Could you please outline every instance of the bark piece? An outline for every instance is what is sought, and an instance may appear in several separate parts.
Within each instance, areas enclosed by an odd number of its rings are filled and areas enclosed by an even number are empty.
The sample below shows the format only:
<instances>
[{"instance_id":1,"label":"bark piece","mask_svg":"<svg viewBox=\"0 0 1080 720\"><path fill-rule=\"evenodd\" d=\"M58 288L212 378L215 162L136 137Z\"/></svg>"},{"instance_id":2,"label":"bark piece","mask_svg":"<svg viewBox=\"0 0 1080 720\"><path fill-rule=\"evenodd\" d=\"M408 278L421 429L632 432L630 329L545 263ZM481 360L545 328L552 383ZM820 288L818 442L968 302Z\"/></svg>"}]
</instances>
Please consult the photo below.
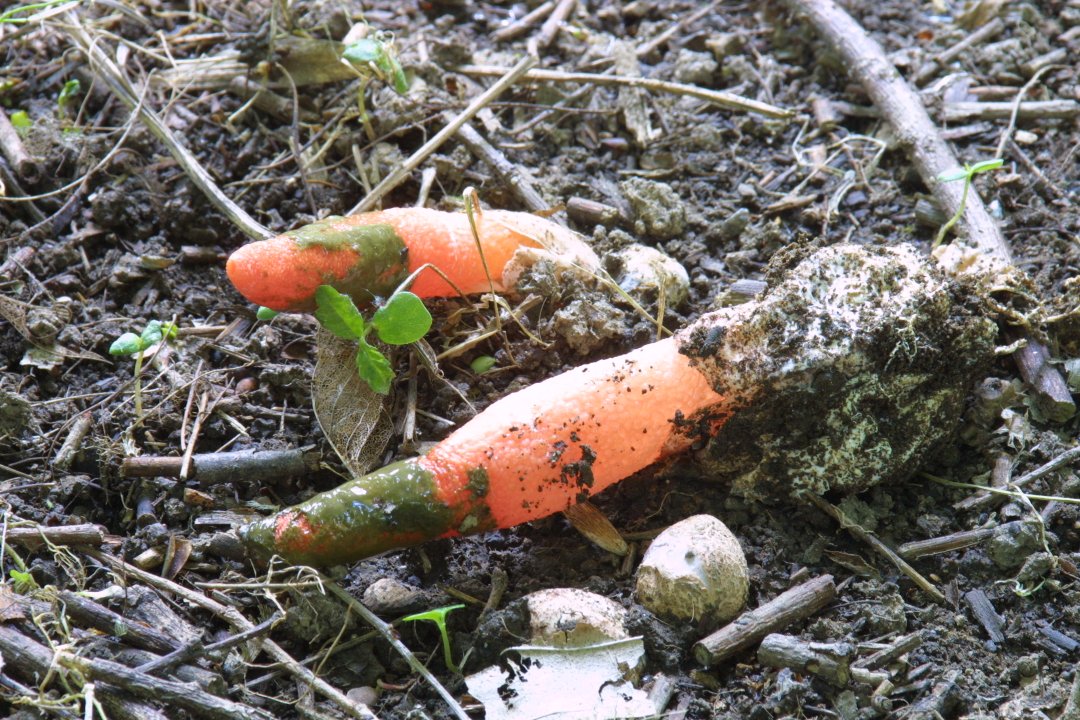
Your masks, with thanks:
<instances>
[{"instance_id":1,"label":"bark piece","mask_svg":"<svg viewBox=\"0 0 1080 720\"><path fill-rule=\"evenodd\" d=\"M812 616L836 597L836 587L832 575L823 575L790 589L757 609L744 613L731 623L700 641L695 645L693 650L696 660L707 667L718 663L758 642L770 633L784 629L794 622Z\"/></svg>"}]
</instances>

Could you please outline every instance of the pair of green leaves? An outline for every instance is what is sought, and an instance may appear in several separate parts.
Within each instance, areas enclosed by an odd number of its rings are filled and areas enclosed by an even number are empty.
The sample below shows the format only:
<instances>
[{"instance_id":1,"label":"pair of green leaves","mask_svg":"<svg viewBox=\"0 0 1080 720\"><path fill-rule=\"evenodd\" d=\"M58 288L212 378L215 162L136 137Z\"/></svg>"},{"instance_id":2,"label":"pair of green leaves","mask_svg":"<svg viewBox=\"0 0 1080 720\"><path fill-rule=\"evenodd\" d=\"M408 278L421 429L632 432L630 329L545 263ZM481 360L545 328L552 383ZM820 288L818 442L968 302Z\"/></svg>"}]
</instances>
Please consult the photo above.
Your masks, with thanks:
<instances>
[{"instance_id":1,"label":"pair of green leaves","mask_svg":"<svg viewBox=\"0 0 1080 720\"><path fill-rule=\"evenodd\" d=\"M402 68L395 56L391 42L383 38L379 33L375 37L363 38L346 46L343 52L343 57L350 62L373 69L380 78L391 83L394 89L398 94L403 95L408 91L408 81Z\"/></svg>"},{"instance_id":2,"label":"pair of green leaves","mask_svg":"<svg viewBox=\"0 0 1080 720\"><path fill-rule=\"evenodd\" d=\"M321 285L315 292L317 308L315 316L324 328L339 338L359 343L355 360L359 376L379 394L387 394L394 376L389 360L378 348L368 342L367 337L373 329L381 342L392 345L404 345L416 342L426 334L432 325L432 317L418 296L408 291L397 292L367 320L363 316L350 298L328 285Z\"/></svg>"},{"instance_id":3,"label":"pair of green leaves","mask_svg":"<svg viewBox=\"0 0 1080 720\"><path fill-rule=\"evenodd\" d=\"M151 320L139 336L131 331L123 334L113 342L109 349L110 354L116 356L127 356L139 354L165 339L175 337L177 332L175 324L170 322L164 324L156 320Z\"/></svg>"}]
</instances>

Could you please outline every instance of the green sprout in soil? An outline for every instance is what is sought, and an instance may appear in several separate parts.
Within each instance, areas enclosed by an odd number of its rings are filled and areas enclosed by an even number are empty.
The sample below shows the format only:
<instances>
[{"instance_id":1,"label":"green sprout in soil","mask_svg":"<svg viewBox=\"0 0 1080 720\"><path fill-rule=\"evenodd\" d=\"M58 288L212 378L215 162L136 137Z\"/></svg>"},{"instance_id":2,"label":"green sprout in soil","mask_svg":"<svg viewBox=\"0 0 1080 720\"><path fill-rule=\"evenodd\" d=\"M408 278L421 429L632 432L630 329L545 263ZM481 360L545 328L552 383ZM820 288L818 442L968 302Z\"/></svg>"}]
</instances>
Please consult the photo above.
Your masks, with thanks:
<instances>
[{"instance_id":1,"label":"green sprout in soil","mask_svg":"<svg viewBox=\"0 0 1080 720\"><path fill-rule=\"evenodd\" d=\"M935 248L940 245L949 231L958 221L964 212L969 191L975 175L995 170L1003 166L1003 158L996 159L979 162L972 165L965 164L962 168L941 174L936 179L943 183L964 180L964 186L959 206L956 212L940 229L933 244Z\"/></svg>"},{"instance_id":2,"label":"green sprout in soil","mask_svg":"<svg viewBox=\"0 0 1080 720\"><path fill-rule=\"evenodd\" d=\"M361 82L357 92L357 101L360 120L369 139L375 141L376 135L364 99L366 89L372 78L376 77L385 83L389 83L400 96L406 94L409 86L407 78L396 56L391 34L378 32L372 36L359 39L346 45L342 55L343 61L355 70L361 77Z\"/></svg>"},{"instance_id":3,"label":"green sprout in soil","mask_svg":"<svg viewBox=\"0 0 1080 720\"><path fill-rule=\"evenodd\" d=\"M359 376L376 392L384 395L388 393L394 374L388 358L366 339L373 328L380 341L392 345L406 345L420 340L431 327L432 317L418 296L408 291L396 291L367 321L350 298L328 285L321 285L316 291L315 297L317 306L315 315L324 328L341 339L358 342L356 365Z\"/></svg>"},{"instance_id":4,"label":"green sprout in soil","mask_svg":"<svg viewBox=\"0 0 1080 720\"><path fill-rule=\"evenodd\" d=\"M256 314L257 319L261 321L268 321L272 320L280 314L279 312L264 306L260 306L257 311Z\"/></svg>"},{"instance_id":5,"label":"green sprout in soil","mask_svg":"<svg viewBox=\"0 0 1080 720\"><path fill-rule=\"evenodd\" d=\"M477 357L470 362L470 369L479 376L490 371L497 363L497 359L489 355L482 355Z\"/></svg>"},{"instance_id":6,"label":"green sprout in soil","mask_svg":"<svg viewBox=\"0 0 1080 720\"><path fill-rule=\"evenodd\" d=\"M446 617L451 611L464 608L464 604L455 604L411 615L401 618L400 622L412 622L426 620L434 622L438 627L440 634L444 657L444 663L451 672L460 673L460 668L453 662L451 645L446 625Z\"/></svg>"},{"instance_id":7,"label":"green sprout in soil","mask_svg":"<svg viewBox=\"0 0 1080 720\"><path fill-rule=\"evenodd\" d=\"M347 45L343 52L343 58L353 64L364 68L384 82L388 82L398 94L404 95L408 90L408 82L404 72L396 57L392 37L382 33L376 33L371 37L365 37Z\"/></svg>"},{"instance_id":8,"label":"green sprout in soil","mask_svg":"<svg viewBox=\"0 0 1080 720\"><path fill-rule=\"evenodd\" d=\"M36 581L30 572L11 569L9 575L12 581L14 592L21 595L25 595L39 587Z\"/></svg>"},{"instance_id":9,"label":"green sprout in soil","mask_svg":"<svg viewBox=\"0 0 1080 720\"><path fill-rule=\"evenodd\" d=\"M77 79L69 79L63 86L57 98L57 104L59 109L62 114L67 114L69 110L73 105L81 90L81 82Z\"/></svg>"},{"instance_id":10,"label":"green sprout in soil","mask_svg":"<svg viewBox=\"0 0 1080 720\"><path fill-rule=\"evenodd\" d=\"M129 332L123 334L113 342L109 349L110 354L116 356L134 356L135 360L134 374L134 388L133 392L135 407L136 424L140 423L142 416L141 387L141 378L142 364L145 351L167 339L175 338L177 330L175 324L170 322L164 324L157 320L153 320L148 323L140 334Z\"/></svg>"},{"instance_id":11,"label":"green sprout in soil","mask_svg":"<svg viewBox=\"0 0 1080 720\"><path fill-rule=\"evenodd\" d=\"M33 122L28 113L22 109L9 114L9 119L12 125L21 136L25 136L28 131L33 127Z\"/></svg>"}]
</instances>

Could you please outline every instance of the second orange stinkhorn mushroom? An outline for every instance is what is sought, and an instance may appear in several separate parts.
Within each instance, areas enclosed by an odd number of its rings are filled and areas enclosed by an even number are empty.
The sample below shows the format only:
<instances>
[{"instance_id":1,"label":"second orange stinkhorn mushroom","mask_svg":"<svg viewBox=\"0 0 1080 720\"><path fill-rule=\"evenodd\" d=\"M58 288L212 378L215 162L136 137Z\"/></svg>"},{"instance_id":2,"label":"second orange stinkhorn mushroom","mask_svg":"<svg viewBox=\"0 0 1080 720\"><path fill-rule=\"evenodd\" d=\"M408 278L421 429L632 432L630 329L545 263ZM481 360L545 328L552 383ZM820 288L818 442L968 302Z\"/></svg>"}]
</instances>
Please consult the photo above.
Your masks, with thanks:
<instances>
[{"instance_id":1,"label":"second orange stinkhorn mushroom","mask_svg":"<svg viewBox=\"0 0 1080 720\"><path fill-rule=\"evenodd\" d=\"M319 285L328 284L364 305L376 297L389 295L409 274L428 264L439 269L443 276L432 270L419 274L409 289L422 298L450 296L459 291L466 294L509 289L525 255L541 250L589 269L598 267L597 257L579 235L549 220L526 213L496 210L475 212L476 235L465 212L445 212L421 208L399 208L342 217L330 217L274 237L244 245L230 256L226 270L235 287L250 301L277 311L311 311L315 309L314 294Z\"/></svg>"},{"instance_id":2,"label":"second orange stinkhorn mushroom","mask_svg":"<svg viewBox=\"0 0 1080 720\"><path fill-rule=\"evenodd\" d=\"M424 455L394 463L243 528L241 535L260 555L277 554L296 564L333 565L433 539L507 527L557 512L670 455L684 451L718 431L729 417L757 416L769 433L750 472L784 492L854 490L910 473L919 459L954 423L969 385L993 347L994 325L974 310L966 294L933 269L911 248L877 249L839 244L801 258L796 250L787 253L785 272L760 300L707 315L675 336L615 358L580 367L500 399ZM786 413L805 411L808 417L768 416L768 408ZM746 437L741 451L752 447L758 438ZM790 426L791 442L776 439Z\"/></svg>"}]
</instances>

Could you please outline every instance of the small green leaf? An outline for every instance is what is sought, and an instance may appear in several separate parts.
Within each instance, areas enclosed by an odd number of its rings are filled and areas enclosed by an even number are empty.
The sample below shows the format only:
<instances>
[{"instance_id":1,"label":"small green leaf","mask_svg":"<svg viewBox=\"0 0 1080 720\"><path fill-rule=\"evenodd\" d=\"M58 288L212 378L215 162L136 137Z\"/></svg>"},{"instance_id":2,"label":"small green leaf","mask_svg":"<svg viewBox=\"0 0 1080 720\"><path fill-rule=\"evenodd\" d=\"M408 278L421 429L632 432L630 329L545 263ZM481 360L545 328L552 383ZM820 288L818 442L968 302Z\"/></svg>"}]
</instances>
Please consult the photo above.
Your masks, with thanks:
<instances>
[{"instance_id":1,"label":"small green leaf","mask_svg":"<svg viewBox=\"0 0 1080 720\"><path fill-rule=\"evenodd\" d=\"M377 393L384 395L388 394L394 375L390 362L382 352L361 338L356 358L356 363L359 376Z\"/></svg>"},{"instance_id":2,"label":"small green leaf","mask_svg":"<svg viewBox=\"0 0 1080 720\"><path fill-rule=\"evenodd\" d=\"M263 321L269 321L275 318L280 313L265 306L260 306L257 311L256 315L258 320Z\"/></svg>"},{"instance_id":3,"label":"small green leaf","mask_svg":"<svg viewBox=\"0 0 1080 720\"><path fill-rule=\"evenodd\" d=\"M948 182L952 182L963 179L969 176L969 170L966 168L958 168L958 169L940 174L937 176L937 180L943 183Z\"/></svg>"},{"instance_id":4,"label":"small green leaf","mask_svg":"<svg viewBox=\"0 0 1080 720\"><path fill-rule=\"evenodd\" d=\"M1003 166L1004 161L1001 157L996 159L988 160L979 162L970 167L970 171L972 175L995 170Z\"/></svg>"},{"instance_id":5,"label":"small green leaf","mask_svg":"<svg viewBox=\"0 0 1080 720\"><path fill-rule=\"evenodd\" d=\"M140 336L132 332L128 332L123 334L113 342L109 349L110 355L132 355L141 352L144 348Z\"/></svg>"},{"instance_id":6,"label":"small green leaf","mask_svg":"<svg viewBox=\"0 0 1080 720\"><path fill-rule=\"evenodd\" d=\"M10 114L9 118L11 123L18 131L25 132L32 128L33 122L27 112L23 110L19 110Z\"/></svg>"},{"instance_id":7,"label":"small green leaf","mask_svg":"<svg viewBox=\"0 0 1080 720\"><path fill-rule=\"evenodd\" d=\"M148 348L162 341L163 335L162 323L156 320L152 320L147 324L142 333L140 339L142 346L140 350Z\"/></svg>"},{"instance_id":8,"label":"small green leaf","mask_svg":"<svg viewBox=\"0 0 1080 720\"><path fill-rule=\"evenodd\" d=\"M388 76L391 78L393 88L399 95L403 95L408 92L409 86L407 78L400 64L395 57L389 55L385 55L384 60L378 63L378 67Z\"/></svg>"},{"instance_id":9,"label":"small green leaf","mask_svg":"<svg viewBox=\"0 0 1080 720\"><path fill-rule=\"evenodd\" d=\"M370 323L375 327L381 340L391 345L402 345L416 342L426 334L432 325L432 317L420 298L408 291L394 294L386 304L375 312Z\"/></svg>"},{"instance_id":10,"label":"small green leaf","mask_svg":"<svg viewBox=\"0 0 1080 720\"><path fill-rule=\"evenodd\" d=\"M491 370L496 364L496 358L488 355L483 355L477 357L470 362L470 369L476 374L481 375Z\"/></svg>"},{"instance_id":11,"label":"small green leaf","mask_svg":"<svg viewBox=\"0 0 1080 720\"><path fill-rule=\"evenodd\" d=\"M72 103L75 98L79 93L81 88L81 83L77 78L66 81L60 92L57 101L61 109L65 109L68 105Z\"/></svg>"},{"instance_id":12,"label":"small green leaf","mask_svg":"<svg viewBox=\"0 0 1080 720\"><path fill-rule=\"evenodd\" d=\"M440 634L446 667L453 672L461 672L452 658L452 651L446 624L446 617L451 611L464 608L465 604L455 604L411 615L401 618L401 622L410 622L426 620L436 623Z\"/></svg>"},{"instance_id":13,"label":"small green leaf","mask_svg":"<svg viewBox=\"0 0 1080 720\"><path fill-rule=\"evenodd\" d=\"M386 57L385 47L383 43L373 38L364 38L346 46L343 52L343 57L351 62L366 64L370 62L379 65Z\"/></svg>"},{"instance_id":14,"label":"small green leaf","mask_svg":"<svg viewBox=\"0 0 1080 720\"><path fill-rule=\"evenodd\" d=\"M161 324L161 329L164 340L170 340L177 337L179 329L175 323L171 321Z\"/></svg>"},{"instance_id":15,"label":"small green leaf","mask_svg":"<svg viewBox=\"0 0 1080 720\"><path fill-rule=\"evenodd\" d=\"M322 285L317 288L315 295L317 306L315 314L322 326L339 338L350 340L358 340L364 338L367 332L366 323L350 297L344 295L329 285Z\"/></svg>"},{"instance_id":16,"label":"small green leaf","mask_svg":"<svg viewBox=\"0 0 1080 720\"><path fill-rule=\"evenodd\" d=\"M35 579L29 571L22 571L15 569L10 569L9 574L13 582L13 588L17 594L25 594L39 587Z\"/></svg>"}]
</instances>

